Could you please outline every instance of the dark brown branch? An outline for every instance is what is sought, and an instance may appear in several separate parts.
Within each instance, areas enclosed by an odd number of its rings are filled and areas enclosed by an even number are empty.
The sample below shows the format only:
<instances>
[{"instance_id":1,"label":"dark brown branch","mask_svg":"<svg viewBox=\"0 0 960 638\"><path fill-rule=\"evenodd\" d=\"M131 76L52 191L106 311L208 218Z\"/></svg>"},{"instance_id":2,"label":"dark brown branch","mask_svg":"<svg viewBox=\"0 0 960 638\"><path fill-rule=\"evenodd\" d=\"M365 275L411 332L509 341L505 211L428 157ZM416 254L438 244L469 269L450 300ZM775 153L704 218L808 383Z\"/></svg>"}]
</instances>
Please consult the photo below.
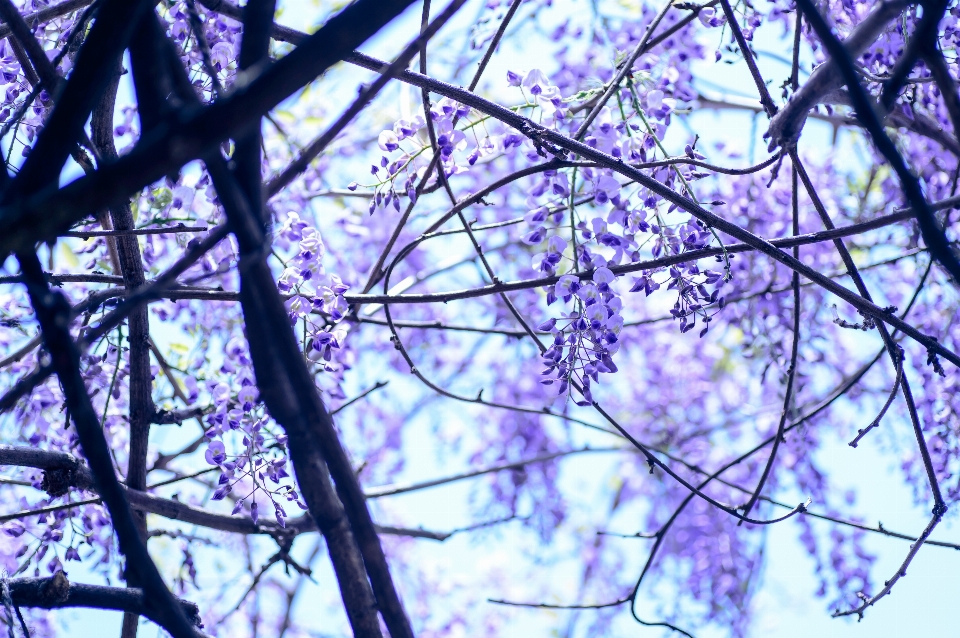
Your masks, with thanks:
<instances>
[{"instance_id":1,"label":"dark brown branch","mask_svg":"<svg viewBox=\"0 0 960 638\"><path fill-rule=\"evenodd\" d=\"M12 353L0 360L0 369L18 361L38 347L42 341L41 335L37 334L22 346Z\"/></svg>"},{"instance_id":2,"label":"dark brown branch","mask_svg":"<svg viewBox=\"0 0 960 638\"><path fill-rule=\"evenodd\" d=\"M56 482L65 486L71 486L86 490L94 489L94 478L88 467L81 464L79 460L68 454L43 450L31 447L0 445L0 466L13 466L33 468L60 475Z\"/></svg>"},{"instance_id":3,"label":"dark brown branch","mask_svg":"<svg viewBox=\"0 0 960 638\"><path fill-rule=\"evenodd\" d=\"M90 274L52 273L43 273L48 282L55 285L59 285L63 283L94 283L123 284L123 276L99 274L95 272ZM19 275L9 275L5 276L0 276L0 284L23 283L23 278Z\"/></svg>"},{"instance_id":4,"label":"dark brown branch","mask_svg":"<svg viewBox=\"0 0 960 638\"><path fill-rule=\"evenodd\" d=\"M188 406L191 404L173 373L173 370L152 338L149 341L149 347L151 351L156 359L173 390L174 396ZM157 411L158 416L163 411Z\"/></svg>"},{"instance_id":5,"label":"dark brown branch","mask_svg":"<svg viewBox=\"0 0 960 638\"><path fill-rule=\"evenodd\" d=\"M767 133L770 139L770 149L780 146L789 147L795 146L809 111L826 96L844 83L842 75L835 60L831 59L816 69L801 88L791 95L790 99L771 120ZM908 0L885 0L855 27L843 44L851 56L858 57L866 50L909 3Z\"/></svg>"},{"instance_id":6,"label":"dark brown branch","mask_svg":"<svg viewBox=\"0 0 960 638\"><path fill-rule=\"evenodd\" d=\"M8 581L13 601L17 606L50 609L78 607L122 611L142 615L162 625L162 618L157 616L142 589L111 587L74 583L70 583L61 571L51 577L41 578L15 578ZM198 606L194 603L181 599L175 599L184 616L194 628L190 635L199 637L203 635L198 629L203 627Z\"/></svg>"},{"instance_id":7,"label":"dark brown branch","mask_svg":"<svg viewBox=\"0 0 960 638\"><path fill-rule=\"evenodd\" d=\"M61 236L66 237L76 237L84 239L88 239L91 237L114 237L130 235L139 236L202 232L209 230L208 226L187 226L181 223L176 226L171 227L151 228L139 228L128 230L96 231L71 231L63 233Z\"/></svg>"},{"instance_id":8,"label":"dark brown branch","mask_svg":"<svg viewBox=\"0 0 960 638\"><path fill-rule=\"evenodd\" d=\"M12 514L0 515L0 523L4 523L8 521L26 519L33 516L41 516L49 513L67 510L77 507L90 504L102 504L102 500L98 498L92 498L78 501L69 501L64 503L16 512Z\"/></svg>"},{"instance_id":9,"label":"dark brown branch","mask_svg":"<svg viewBox=\"0 0 960 638\"><path fill-rule=\"evenodd\" d=\"M720 0L727 22L733 33L738 46L759 91L761 104L769 117L773 117L778 110L760 75L756 62L751 54L750 48L740 28L734 12L728 0Z\"/></svg>"},{"instance_id":10,"label":"dark brown branch","mask_svg":"<svg viewBox=\"0 0 960 638\"><path fill-rule=\"evenodd\" d=\"M155 408L152 398L152 379L149 356L149 322L147 305L142 305L129 314L129 420L130 432L126 483L129 488L140 490L146 489L147 459L150 427ZM111 207L109 211L114 230L126 233L117 237L116 244L124 284L129 292L142 286L146 282L138 239L132 234L135 224L129 201ZM105 162L114 162L118 157L114 137L114 110L122 65L119 56L112 62L113 74L93 111L91 118L92 142ZM126 613L123 619L121 638L135 638L137 634L138 615ZM142 538L147 539L146 517L138 512L136 519ZM140 586L136 573L126 578L129 587Z\"/></svg>"},{"instance_id":11,"label":"dark brown branch","mask_svg":"<svg viewBox=\"0 0 960 638\"><path fill-rule=\"evenodd\" d=\"M555 459L581 453L604 452L633 451L627 448L618 447L594 448L587 447L576 449L549 453L518 461L502 463L486 467L470 470L451 476L414 483L389 485L365 489L366 498L377 498L412 492L447 484L492 473L521 468L531 465L548 462Z\"/></svg>"},{"instance_id":12,"label":"dark brown branch","mask_svg":"<svg viewBox=\"0 0 960 638\"><path fill-rule=\"evenodd\" d=\"M604 91L595 101L572 137L577 140L582 139L595 119L615 92L620 90L623 80L634 71L633 67L637 59L649 49L648 43L654 31L665 16L675 4L670 0L664 4L663 8L658 12L650 23L645 29L643 34L638 43L627 57L621 61L615 76L607 85ZM694 15L699 14L702 7L696 4Z\"/></svg>"},{"instance_id":13,"label":"dark brown branch","mask_svg":"<svg viewBox=\"0 0 960 638\"><path fill-rule=\"evenodd\" d=\"M372 393L386 386L390 382L382 381L378 381L372 386L351 399L342 404L330 412L330 416L334 416L339 412L353 404L365 398Z\"/></svg>"},{"instance_id":14,"label":"dark brown branch","mask_svg":"<svg viewBox=\"0 0 960 638\"><path fill-rule=\"evenodd\" d=\"M619 606L624 604L630 602L631 598L627 597L603 603L562 604L532 603L502 600L504 599L487 598L487 602L500 605L517 607L534 608L556 610L570 610L601 609Z\"/></svg>"},{"instance_id":15,"label":"dark brown branch","mask_svg":"<svg viewBox=\"0 0 960 638\"><path fill-rule=\"evenodd\" d=\"M125 493L132 507L142 513L154 514L168 519L223 532L247 535L267 535L279 538L287 538L318 531L315 523L308 515L290 519L284 528L269 519L255 523L248 517L220 514L201 509L176 500L163 498L144 492L125 489ZM455 534L472 528L459 529L448 532L438 532L416 528L374 525L377 534L443 541ZM84 499L0 516L0 523L74 508L85 505L103 503L101 498Z\"/></svg>"},{"instance_id":16,"label":"dark brown branch","mask_svg":"<svg viewBox=\"0 0 960 638\"><path fill-rule=\"evenodd\" d=\"M855 438L847 444L851 447L856 448L861 440L873 429L877 427L896 397L900 388L903 378L904 371L903 366L904 353L900 349L896 366L896 379L889 395L876 418L865 428L859 429Z\"/></svg>"},{"instance_id":17,"label":"dark brown branch","mask_svg":"<svg viewBox=\"0 0 960 638\"><path fill-rule=\"evenodd\" d=\"M350 304L408 304L434 302L443 302L485 296L501 292L534 288L555 284L560 276L554 276L489 285L467 290L444 293L430 293L391 295L375 294L348 294L344 296ZM778 248L790 248L857 234L910 219L912 215L910 209L868 221L835 229L780 239L762 240ZM726 244L725 248L705 248L659 258L610 267L615 274L625 274L646 270L651 270L719 255L725 251L730 254L748 252L755 249L753 245L745 243ZM589 280L593 275L592 269L575 274L583 280ZM960 203L960 198L951 198L945 208ZM235 297L236 293L225 293L224 298Z\"/></svg>"},{"instance_id":18,"label":"dark brown branch","mask_svg":"<svg viewBox=\"0 0 960 638\"><path fill-rule=\"evenodd\" d=\"M337 436L298 347L261 246L265 238L254 214L250 212L245 196L233 183L233 177L220 158L214 158L207 166L240 244L241 305L248 335L261 335L256 339L248 339L257 385L268 411L288 434L290 456L303 494L313 518L325 536L348 616L355 632L365 635L381 635L376 614L369 614L375 607L374 596L365 572L365 562L356 537L357 528L345 511L354 504L341 503L350 480L356 483L356 477ZM340 500L330 481L331 473L337 482ZM369 518L366 506L362 504L362 512ZM351 511L356 516L362 513L356 508ZM349 478L342 473L345 464Z\"/></svg>"},{"instance_id":19,"label":"dark brown branch","mask_svg":"<svg viewBox=\"0 0 960 638\"><path fill-rule=\"evenodd\" d=\"M195 107L175 120L162 122L148 132L128 155L65 187L14 202L0 211L0 251L28 248L35 242L69 230L69 226L91 211L124 201L130 194L178 169L188 161L201 158L229 137L242 136L264 114L342 59L410 4L413 0L358 0L332 18L318 31L288 55L273 64L259 64L240 76L230 95L205 108ZM75 127L73 118L55 126L56 111L43 131L52 139L64 133L59 129ZM64 100L72 85L86 82L79 74L81 55L67 85ZM70 112L84 117L75 128L80 131L86 113L67 100ZM35 205L41 205L42 212L32 213ZM44 134L32 154L38 153Z\"/></svg>"},{"instance_id":20,"label":"dark brown branch","mask_svg":"<svg viewBox=\"0 0 960 638\"><path fill-rule=\"evenodd\" d=\"M29 84L33 87L37 87L41 82L33 65L40 56L45 57L44 52L22 19L19 12L10 0L0 0L0 18L13 29L13 37L10 38L9 42ZM45 82L46 87L54 88L49 82Z\"/></svg>"},{"instance_id":21,"label":"dark brown branch","mask_svg":"<svg viewBox=\"0 0 960 638\"><path fill-rule=\"evenodd\" d=\"M131 489L121 486L132 507L145 513L155 514L169 519L229 533L248 534L261 534L282 537L317 531L316 523L307 515L291 519L284 528L269 519L255 523L248 517L214 513L176 500L163 498L146 492ZM31 467L44 470L45 474L55 478L59 487L70 486L90 491L96 490L93 474L75 458L67 454L30 448L0 445L0 466ZM377 534L395 535L436 540L444 540L458 531L446 532L435 532L426 530L376 525ZM99 498L55 505L35 510L6 515L0 518L0 522L101 502ZM463 477L456 477L435 483L459 480ZM45 487L55 479L44 479ZM372 493L370 499L385 495ZM150 487L156 487L170 483L166 481ZM527 463L538 462L530 459Z\"/></svg>"},{"instance_id":22,"label":"dark brown branch","mask_svg":"<svg viewBox=\"0 0 960 638\"><path fill-rule=\"evenodd\" d=\"M921 534L912 545L907 555L894 575L888 580L884 582L883 588L876 594L865 598L859 606L845 611L835 610L833 617L841 617L851 615L856 615L862 619L865 610L884 597L888 595L897 581L906 576L907 569L923 545L927 543L927 539L941 520L942 516L935 513Z\"/></svg>"},{"instance_id":23,"label":"dark brown branch","mask_svg":"<svg viewBox=\"0 0 960 638\"><path fill-rule=\"evenodd\" d=\"M830 523L882 535L887 537L914 542L918 541L917 537L901 533L888 529L880 521L875 528L864 524L808 510L804 515ZM658 534L632 533L622 533L602 530L597 532L600 535L634 539L655 539ZM960 551L960 543L954 543L943 541L926 539L923 544ZM746 494L751 492L747 489L728 480L717 477L716 481ZM758 499L784 509L791 509L794 507L766 496L762 496Z\"/></svg>"},{"instance_id":24,"label":"dark brown branch","mask_svg":"<svg viewBox=\"0 0 960 638\"><path fill-rule=\"evenodd\" d=\"M235 148L232 159L232 168L239 188L244 192L254 214L260 217L261 223L268 223L269 212L263 204L264 199L261 150L262 144L261 126L258 119L258 126L248 128L244 133L234 138ZM241 45L236 64L240 73L249 72L256 65L269 63L268 53L270 42L269 34L276 9L276 0L249 0L243 10L243 25ZM177 68L175 72L179 78L173 82L182 81L183 74ZM186 95L179 95L186 105L192 106ZM189 89L184 85L184 92ZM174 62L171 55L170 64ZM194 97L191 90L190 97Z\"/></svg>"}]
</instances>

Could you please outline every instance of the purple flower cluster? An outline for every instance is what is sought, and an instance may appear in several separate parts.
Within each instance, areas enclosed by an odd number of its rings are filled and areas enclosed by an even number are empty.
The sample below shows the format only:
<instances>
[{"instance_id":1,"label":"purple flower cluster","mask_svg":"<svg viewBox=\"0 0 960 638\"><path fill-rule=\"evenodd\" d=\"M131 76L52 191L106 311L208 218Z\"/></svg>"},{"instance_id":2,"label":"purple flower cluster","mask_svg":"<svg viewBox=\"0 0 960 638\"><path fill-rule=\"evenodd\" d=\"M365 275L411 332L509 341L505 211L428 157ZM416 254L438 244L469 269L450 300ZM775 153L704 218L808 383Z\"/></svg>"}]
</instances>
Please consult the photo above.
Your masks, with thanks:
<instances>
[{"instance_id":1,"label":"purple flower cluster","mask_svg":"<svg viewBox=\"0 0 960 638\"><path fill-rule=\"evenodd\" d=\"M252 520L256 523L259 519L258 495L272 506L277 523L284 527L288 516L284 504L294 503L302 509L306 508L292 483L282 481L291 477L286 468L288 462L286 450L287 437L271 419L265 415L252 379L244 370L249 364L248 356L238 343L228 347L228 358L239 365L237 381L240 390L234 394L230 382L208 382L208 391L213 401L213 412L206 417L208 428L205 433L208 442L204 456L208 464L218 467L220 471L216 488L211 497L214 501L230 498L234 502L231 514L238 514L247 503Z\"/></svg>"},{"instance_id":2,"label":"purple flower cluster","mask_svg":"<svg viewBox=\"0 0 960 638\"><path fill-rule=\"evenodd\" d=\"M610 286L617 279L609 269L600 266L593 273L593 282L582 283L575 275L563 275L548 296L548 303L558 299L566 304L574 301L574 308L562 320L550 319L539 326L540 330L550 331L554 338L553 345L543 353L542 359L545 366L543 384L550 385L559 380L558 392L563 395L573 383L577 386L582 396L577 405L590 405L593 401L590 382L599 382L599 373L613 373L618 370L611 357L620 347L618 335L623 325L623 317L619 314L623 303Z\"/></svg>"}]
</instances>

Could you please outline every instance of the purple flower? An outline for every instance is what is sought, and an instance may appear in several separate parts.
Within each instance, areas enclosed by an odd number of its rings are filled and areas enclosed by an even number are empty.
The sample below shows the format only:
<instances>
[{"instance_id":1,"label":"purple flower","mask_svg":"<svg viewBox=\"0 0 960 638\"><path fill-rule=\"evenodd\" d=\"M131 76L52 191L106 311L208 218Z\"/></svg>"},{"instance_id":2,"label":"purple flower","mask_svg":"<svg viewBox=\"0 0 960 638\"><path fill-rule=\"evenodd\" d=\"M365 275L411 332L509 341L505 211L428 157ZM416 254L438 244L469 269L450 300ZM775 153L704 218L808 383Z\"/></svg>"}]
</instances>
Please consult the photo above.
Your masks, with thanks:
<instances>
[{"instance_id":1,"label":"purple flower","mask_svg":"<svg viewBox=\"0 0 960 638\"><path fill-rule=\"evenodd\" d=\"M579 278L573 275L562 275L556 285L555 283L554 291L557 297L566 299L579 290L581 286Z\"/></svg>"},{"instance_id":2,"label":"purple flower","mask_svg":"<svg viewBox=\"0 0 960 638\"><path fill-rule=\"evenodd\" d=\"M534 230L523 235L522 240L525 244L534 245L542 242L545 237L546 229L541 226Z\"/></svg>"},{"instance_id":3,"label":"purple flower","mask_svg":"<svg viewBox=\"0 0 960 638\"><path fill-rule=\"evenodd\" d=\"M524 76L520 86L529 91L532 95L537 96L544 92L544 90L551 87L549 80L541 70L537 69L533 69Z\"/></svg>"},{"instance_id":4,"label":"purple flower","mask_svg":"<svg viewBox=\"0 0 960 638\"><path fill-rule=\"evenodd\" d=\"M221 465L226 459L225 446L220 440L214 440L209 443L205 454L205 458L208 463L212 465Z\"/></svg>"}]
</instances>

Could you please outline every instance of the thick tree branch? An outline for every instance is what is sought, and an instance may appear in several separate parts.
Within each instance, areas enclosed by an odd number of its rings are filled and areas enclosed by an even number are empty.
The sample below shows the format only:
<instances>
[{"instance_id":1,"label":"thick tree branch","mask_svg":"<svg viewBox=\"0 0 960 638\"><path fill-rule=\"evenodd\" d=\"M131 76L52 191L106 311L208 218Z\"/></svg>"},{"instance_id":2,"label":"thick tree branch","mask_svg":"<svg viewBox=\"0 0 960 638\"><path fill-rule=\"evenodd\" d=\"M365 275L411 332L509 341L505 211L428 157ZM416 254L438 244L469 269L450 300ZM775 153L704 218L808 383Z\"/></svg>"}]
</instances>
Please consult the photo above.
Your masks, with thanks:
<instances>
[{"instance_id":1,"label":"thick tree branch","mask_svg":"<svg viewBox=\"0 0 960 638\"><path fill-rule=\"evenodd\" d=\"M142 615L162 626L163 619L157 616L142 589L111 587L74 583L70 583L60 570L53 577L37 578L15 578L8 581L13 601L17 606L50 609L78 607L122 611ZM199 637L204 635L198 630L203 627L198 606L194 603L181 599L175 599L183 614L194 628L192 635Z\"/></svg>"},{"instance_id":2,"label":"thick tree branch","mask_svg":"<svg viewBox=\"0 0 960 638\"><path fill-rule=\"evenodd\" d=\"M402 11L413 0L359 0L332 18L318 31L288 55L271 65L259 64L238 78L230 95L205 108L196 107L178 116L175 121L164 121L144 136L135 148L121 159L61 189L50 188L46 193L12 202L0 211L0 252L30 247L35 242L66 230L90 211L124 202L132 193L178 169L188 161L201 158L226 139L244 134L260 117L336 63ZM79 130L89 111L76 104L69 86L88 82L79 71L87 66L80 55L62 99L68 105L55 110L42 135L33 153L38 153L42 140L64 137L76 140L76 135L64 135L67 130ZM101 66L116 57L108 54L100 62ZM58 110L69 111L69 115L57 119ZM59 168L64 162L52 159ZM89 85L98 91L103 85Z\"/></svg>"},{"instance_id":3,"label":"thick tree branch","mask_svg":"<svg viewBox=\"0 0 960 638\"><path fill-rule=\"evenodd\" d=\"M817 68L799 90L792 94L789 100L771 120L766 134L770 139L770 150L780 146L789 148L795 145L810 110L829 94L844 84L844 77L835 60L832 58ZM854 28L843 44L845 48L853 58L859 57L877 38L910 2L906 0L885 0Z\"/></svg>"},{"instance_id":4,"label":"thick tree branch","mask_svg":"<svg viewBox=\"0 0 960 638\"><path fill-rule=\"evenodd\" d=\"M294 453L292 457L304 497L327 540L327 545L339 580L346 609L352 625L358 634L374 636L380 633L373 596L363 568L362 559L354 543L351 531L332 487L322 459L304 459L302 455ZM231 173L226 168L219 156L210 168L219 194L229 214L236 206L246 208L247 197L234 186ZM170 64L167 71L173 74L169 81L182 101L195 99L181 69ZM148 36L171 62L174 55L160 30L154 29ZM249 233L262 233L260 221L251 214L242 219ZM270 334L250 324L248 319L247 331L259 334ZM304 516L300 521L312 526L314 521ZM262 371L255 368L258 380L262 379ZM205 516L203 512L192 512L196 516ZM285 322L284 330L289 332L289 323ZM265 383L260 381L261 393ZM308 468L307 461L314 464ZM255 353L254 360L256 366L257 358ZM270 283L269 288L276 288Z\"/></svg>"},{"instance_id":5,"label":"thick tree branch","mask_svg":"<svg viewBox=\"0 0 960 638\"><path fill-rule=\"evenodd\" d=\"M139 511L219 531L242 534L261 534L281 537L319 531L311 516L303 516L291 519L284 528L268 518L255 523L248 517L220 514L192 506L186 503L121 486L131 506ZM68 454L31 448L2 445L0 449L0 466L29 467L44 470L43 488L53 495L63 495L69 487L97 492L93 473L76 458ZM387 486L383 494L374 489L366 497L375 498L455 481L492 472L544 461L549 459L535 458L501 467L479 470L467 476L459 475L431 482L429 486ZM427 530L375 525L377 534L394 535L439 540L449 537L454 532L435 532ZM95 499L53 506L50 511L70 508L101 500ZM5 516L4 521L40 513L34 511Z\"/></svg>"}]
</instances>

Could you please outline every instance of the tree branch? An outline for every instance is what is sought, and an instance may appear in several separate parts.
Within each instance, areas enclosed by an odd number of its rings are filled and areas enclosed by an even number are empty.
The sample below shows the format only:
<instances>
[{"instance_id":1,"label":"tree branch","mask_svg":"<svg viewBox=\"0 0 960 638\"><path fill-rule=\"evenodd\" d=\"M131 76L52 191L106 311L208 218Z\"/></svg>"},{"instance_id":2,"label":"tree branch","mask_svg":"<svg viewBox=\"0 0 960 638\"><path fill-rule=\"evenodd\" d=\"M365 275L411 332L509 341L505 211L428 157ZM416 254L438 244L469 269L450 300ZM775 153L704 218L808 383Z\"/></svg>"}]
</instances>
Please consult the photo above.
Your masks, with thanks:
<instances>
[{"instance_id":1,"label":"tree branch","mask_svg":"<svg viewBox=\"0 0 960 638\"><path fill-rule=\"evenodd\" d=\"M829 60L817 68L799 90L792 94L788 102L771 118L766 137L770 139L769 150L781 146L787 148L795 146L809 111L825 97L844 83L844 76L832 55ZM885 0L854 28L842 45L854 59L860 56L901 12L906 7L911 3L907 0Z\"/></svg>"},{"instance_id":2,"label":"tree branch","mask_svg":"<svg viewBox=\"0 0 960 638\"><path fill-rule=\"evenodd\" d=\"M142 615L162 626L163 619L157 615L141 589L137 588L123 588L71 583L60 570L54 576L42 578L15 578L8 581L13 601L17 606L50 609L78 607L122 611ZM194 628L190 635L197 637L203 636L199 629L203 627L200 617L198 605L182 599L175 599L183 614Z\"/></svg>"}]
</instances>

